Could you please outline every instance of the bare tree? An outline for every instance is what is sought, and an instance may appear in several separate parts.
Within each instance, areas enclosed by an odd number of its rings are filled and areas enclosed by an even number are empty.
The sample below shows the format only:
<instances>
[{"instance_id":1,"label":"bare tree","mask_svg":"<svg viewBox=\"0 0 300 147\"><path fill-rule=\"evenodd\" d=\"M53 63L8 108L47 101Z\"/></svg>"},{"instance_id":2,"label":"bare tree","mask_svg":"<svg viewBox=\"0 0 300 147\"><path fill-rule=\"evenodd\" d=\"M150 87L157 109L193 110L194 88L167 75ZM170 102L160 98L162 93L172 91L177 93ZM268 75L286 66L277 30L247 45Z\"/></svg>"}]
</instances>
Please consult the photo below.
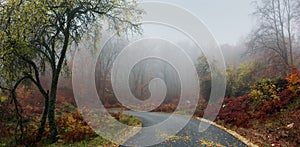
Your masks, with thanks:
<instances>
[{"instance_id":1,"label":"bare tree","mask_svg":"<svg viewBox=\"0 0 300 147\"><path fill-rule=\"evenodd\" d=\"M274 52L275 56L279 56L282 60L285 65L285 67L294 65L293 54L294 35L293 30L295 27L293 24L295 21L294 9L292 9L292 4L293 6L294 1L290 0L262 0L261 3L255 1L256 9L253 16L256 16L259 24L257 28L251 33L250 37L250 41L248 42L249 48L249 53L256 53L256 51L264 51L267 53Z\"/></svg>"},{"instance_id":2,"label":"bare tree","mask_svg":"<svg viewBox=\"0 0 300 147\"><path fill-rule=\"evenodd\" d=\"M150 77L149 70L149 61L145 60L147 61L143 61L135 66L131 72L130 77L130 86L131 90L136 97L143 100L147 98L149 95L149 91L146 91L149 89L147 89L149 84L148 82Z\"/></svg>"},{"instance_id":3,"label":"bare tree","mask_svg":"<svg viewBox=\"0 0 300 147\"><path fill-rule=\"evenodd\" d=\"M97 69L96 82L98 85L99 83L98 91L100 95L101 99L104 103L108 103L108 95L106 94L113 94L110 84L111 69L116 58L122 50L122 49L126 43L127 43L125 39L121 37L119 37L107 43L101 51L99 58L98 56L97 66L96 71ZM93 37L93 41L94 49L99 51L99 47L97 41L97 35L101 35L96 32L95 33L92 37Z\"/></svg>"},{"instance_id":4,"label":"bare tree","mask_svg":"<svg viewBox=\"0 0 300 147\"><path fill-rule=\"evenodd\" d=\"M151 94L149 90L149 85L151 80L158 78L165 82L165 85L167 89L166 98L165 103L176 102L178 99L180 95L180 83L179 79L178 74L174 68L170 65L162 60L153 58L154 59L148 59L141 62L135 66L131 72L130 77L130 85L131 90L135 96L142 100L144 100L148 98Z\"/></svg>"}]
</instances>

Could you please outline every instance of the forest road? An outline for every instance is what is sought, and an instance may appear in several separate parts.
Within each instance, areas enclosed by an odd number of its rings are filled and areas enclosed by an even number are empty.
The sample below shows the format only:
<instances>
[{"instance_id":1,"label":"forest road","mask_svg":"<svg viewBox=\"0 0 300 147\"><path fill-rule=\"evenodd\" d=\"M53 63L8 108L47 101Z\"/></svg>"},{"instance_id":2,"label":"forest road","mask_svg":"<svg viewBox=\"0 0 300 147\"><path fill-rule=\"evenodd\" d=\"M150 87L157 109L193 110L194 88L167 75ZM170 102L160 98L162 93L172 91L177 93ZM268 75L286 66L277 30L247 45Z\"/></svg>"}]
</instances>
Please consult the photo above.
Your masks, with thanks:
<instances>
[{"instance_id":1,"label":"forest road","mask_svg":"<svg viewBox=\"0 0 300 147\"><path fill-rule=\"evenodd\" d=\"M137 146L144 144L148 144L160 138L160 139L164 137L168 139L161 143L154 145L150 146L157 147L183 147L188 146L190 147L209 146L210 143L214 143L216 147L220 145L222 146L239 147L246 147L247 145L237 138L232 135L226 131L214 125L210 125L208 129L203 132L199 132L198 130L200 122L207 123L200 120L194 119L190 119L186 126L182 129L175 135L169 136L161 131L160 129L156 130L149 130L149 127L156 125L164 121L169 118L172 114L152 112L143 112L125 111L122 113L135 116L141 119L142 123L142 130L134 136L125 142L121 147L129 144ZM178 115L174 116L172 120L168 125L170 127L174 126L185 119L189 119L187 117ZM149 138L149 132L152 133L154 131L158 133L152 134Z\"/></svg>"}]
</instances>

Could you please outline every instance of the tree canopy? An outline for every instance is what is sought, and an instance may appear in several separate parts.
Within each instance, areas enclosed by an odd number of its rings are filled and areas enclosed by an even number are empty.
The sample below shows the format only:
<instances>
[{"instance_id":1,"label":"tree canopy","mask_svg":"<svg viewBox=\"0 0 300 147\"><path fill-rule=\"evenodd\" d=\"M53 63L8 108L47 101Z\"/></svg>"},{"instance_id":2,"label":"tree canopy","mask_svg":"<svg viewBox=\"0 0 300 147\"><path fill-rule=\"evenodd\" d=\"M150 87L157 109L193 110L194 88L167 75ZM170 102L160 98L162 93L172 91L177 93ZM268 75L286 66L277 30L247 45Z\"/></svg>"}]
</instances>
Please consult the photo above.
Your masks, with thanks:
<instances>
[{"instance_id":1,"label":"tree canopy","mask_svg":"<svg viewBox=\"0 0 300 147\"><path fill-rule=\"evenodd\" d=\"M45 109L41 121L41 126L39 134L37 138L39 140L43 132L46 120L48 118L51 134L52 141L56 141L57 130L55 123L55 105L58 80L63 67L66 65L66 56L71 44L78 43L85 33L95 26L103 25L104 23L108 23L111 29L119 33L130 31L137 32L141 30L138 21L141 16L143 11L137 7L136 1L116 0L5 0L0 2L0 84L2 89L10 90L13 95L16 89L24 80L28 80L35 84L45 99ZM45 89L40 81L40 74L45 71L45 65L50 67L52 76L50 89Z\"/></svg>"}]
</instances>

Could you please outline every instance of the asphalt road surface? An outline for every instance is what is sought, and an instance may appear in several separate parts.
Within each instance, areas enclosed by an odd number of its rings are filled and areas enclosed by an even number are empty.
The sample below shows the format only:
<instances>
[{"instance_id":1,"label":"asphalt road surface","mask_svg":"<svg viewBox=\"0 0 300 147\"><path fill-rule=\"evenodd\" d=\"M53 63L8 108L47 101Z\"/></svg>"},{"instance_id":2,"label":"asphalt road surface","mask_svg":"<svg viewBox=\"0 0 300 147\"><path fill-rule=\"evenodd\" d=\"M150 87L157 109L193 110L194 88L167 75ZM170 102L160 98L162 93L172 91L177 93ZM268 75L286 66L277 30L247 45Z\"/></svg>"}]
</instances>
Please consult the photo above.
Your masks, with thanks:
<instances>
[{"instance_id":1,"label":"asphalt road surface","mask_svg":"<svg viewBox=\"0 0 300 147\"><path fill-rule=\"evenodd\" d=\"M168 136L159 130L150 130L157 133L154 136L153 133L150 137L144 134L149 134L149 130L146 129L150 127L160 123L169 118L172 114L168 114L149 112L137 112L127 111L122 113L124 113L132 115L138 117L142 120L142 124L143 128L140 132L127 141L123 146L131 144L137 146L142 146L143 143L156 140L158 139L167 138L167 140L155 145L150 145L156 147L183 147L187 146L192 147L207 146L211 146L208 144L212 143L224 146L235 147L245 147L248 146L227 132L215 126L211 125L206 131L202 132L198 132L199 125L202 121L194 119L191 119L184 128L180 130L177 134ZM176 115L174 120L166 127L171 126L169 127L176 126L176 123L181 122L187 118L183 116L178 116Z\"/></svg>"}]
</instances>

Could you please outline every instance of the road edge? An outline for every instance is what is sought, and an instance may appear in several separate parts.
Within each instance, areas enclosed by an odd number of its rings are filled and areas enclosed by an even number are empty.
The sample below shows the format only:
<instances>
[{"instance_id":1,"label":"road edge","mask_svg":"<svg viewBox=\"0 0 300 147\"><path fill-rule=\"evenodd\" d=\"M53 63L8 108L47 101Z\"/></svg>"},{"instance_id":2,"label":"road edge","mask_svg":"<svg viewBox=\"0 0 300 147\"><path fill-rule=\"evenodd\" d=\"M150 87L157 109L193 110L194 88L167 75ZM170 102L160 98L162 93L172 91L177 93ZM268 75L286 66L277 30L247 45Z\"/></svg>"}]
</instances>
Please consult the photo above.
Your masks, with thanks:
<instances>
[{"instance_id":1,"label":"road edge","mask_svg":"<svg viewBox=\"0 0 300 147\"><path fill-rule=\"evenodd\" d=\"M204 122L208 123L217 127L225 131L238 139L248 146L251 147L258 147L260 146L256 145L249 140L242 136L236 132L224 127L224 126L219 125L214 122L211 121L206 119L194 116L193 117L193 118Z\"/></svg>"}]
</instances>

